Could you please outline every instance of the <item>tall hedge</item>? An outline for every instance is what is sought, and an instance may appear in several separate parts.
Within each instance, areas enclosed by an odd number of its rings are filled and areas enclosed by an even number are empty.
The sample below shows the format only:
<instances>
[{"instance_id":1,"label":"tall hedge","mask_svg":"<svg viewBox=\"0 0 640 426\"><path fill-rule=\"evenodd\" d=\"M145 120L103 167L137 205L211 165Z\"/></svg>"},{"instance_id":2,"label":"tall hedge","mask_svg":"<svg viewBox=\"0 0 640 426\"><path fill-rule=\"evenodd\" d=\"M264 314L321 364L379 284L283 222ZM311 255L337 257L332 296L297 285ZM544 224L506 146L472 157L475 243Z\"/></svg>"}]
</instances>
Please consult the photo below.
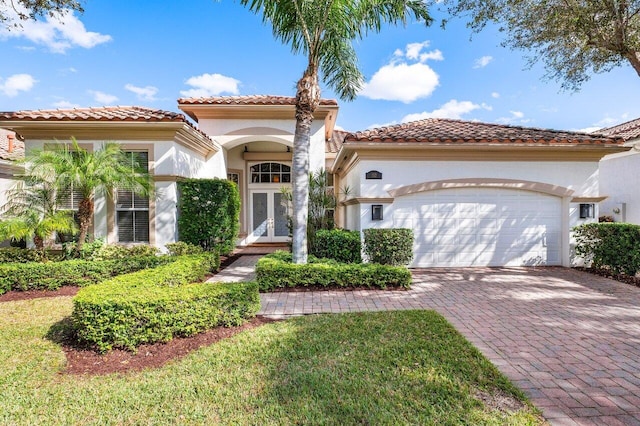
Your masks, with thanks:
<instances>
[{"instance_id":1,"label":"tall hedge","mask_svg":"<svg viewBox=\"0 0 640 426\"><path fill-rule=\"evenodd\" d=\"M229 254L235 246L239 230L240 197L237 186L231 181L220 179L188 179L178 182L179 197L178 204L179 217L178 223L179 240L202 247L206 250L218 249L221 254Z\"/></svg>"},{"instance_id":2,"label":"tall hedge","mask_svg":"<svg viewBox=\"0 0 640 426\"><path fill-rule=\"evenodd\" d=\"M633 276L640 271L640 226L626 223L587 223L573 229L576 242L575 253L596 268L606 268L615 273L622 273Z\"/></svg>"}]
</instances>

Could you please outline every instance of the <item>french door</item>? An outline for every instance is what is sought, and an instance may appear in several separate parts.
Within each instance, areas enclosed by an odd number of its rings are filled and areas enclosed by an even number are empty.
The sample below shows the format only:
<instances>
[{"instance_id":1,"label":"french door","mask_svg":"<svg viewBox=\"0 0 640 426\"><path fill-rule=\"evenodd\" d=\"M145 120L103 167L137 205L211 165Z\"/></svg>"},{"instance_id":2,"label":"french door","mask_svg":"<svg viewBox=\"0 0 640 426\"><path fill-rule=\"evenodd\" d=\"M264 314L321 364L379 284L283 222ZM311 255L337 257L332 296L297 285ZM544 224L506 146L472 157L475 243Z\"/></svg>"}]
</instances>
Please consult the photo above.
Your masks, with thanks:
<instances>
[{"instance_id":1,"label":"french door","mask_svg":"<svg viewBox=\"0 0 640 426\"><path fill-rule=\"evenodd\" d=\"M279 189L259 189L254 190L250 190L250 201L251 205L250 209L251 225L250 241L258 243L271 242L286 242L289 238L289 234L287 214L287 209L284 196Z\"/></svg>"}]
</instances>

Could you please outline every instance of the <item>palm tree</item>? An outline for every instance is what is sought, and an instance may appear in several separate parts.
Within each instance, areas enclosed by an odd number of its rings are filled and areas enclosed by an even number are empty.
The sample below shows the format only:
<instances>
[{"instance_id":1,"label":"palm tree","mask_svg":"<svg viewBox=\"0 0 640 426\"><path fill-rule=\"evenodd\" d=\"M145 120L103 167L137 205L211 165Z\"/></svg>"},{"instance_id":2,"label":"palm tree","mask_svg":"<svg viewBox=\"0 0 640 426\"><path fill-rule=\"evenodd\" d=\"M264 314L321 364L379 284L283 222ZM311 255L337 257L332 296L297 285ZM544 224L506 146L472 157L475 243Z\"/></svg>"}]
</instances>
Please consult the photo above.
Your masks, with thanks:
<instances>
[{"instance_id":1,"label":"palm tree","mask_svg":"<svg viewBox=\"0 0 640 426\"><path fill-rule=\"evenodd\" d=\"M79 195L78 213L79 231L77 250L81 249L85 241L93 218L95 194L99 191L106 193L108 197L112 197L116 189L128 189L140 195L149 195L153 185L147 170L142 170L139 164L135 161L135 157L128 157L119 144L112 142L104 143L100 149L90 152L81 148L76 139L72 138L70 144L57 144L52 149L32 151L25 159L28 174L40 180L54 182L59 195L69 194L70 190Z\"/></svg>"},{"instance_id":2,"label":"palm tree","mask_svg":"<svg viewBox=\"0 0 640 426\"><path fill-rule=\"evenodd\" d=\"M363 38L370 32L379 32L383 25L405 24L412 17L428 25L433 21L428 12L426 3L422 0L241 0L241 4L248 6L250 10L263 16L264 22L271 24L275 38L291 46L293 53L306 55L308 62L301 78L297 83L296 100L296 124L294 140L293 165L293 259L295 263L307 263L306 230L308 207L310 129L314 114L320 102L319 69L323 74L323 81L344 100L354 100L361 88L364 79L358 67L356 54L352 43Z\"/></svg>"},{"instance_id":3,"label":"palm tree","mask_svg":"<svg viewBox=\"0 0 640 426\"><path fill-rule=\"evenodd\" d=\"M56 196L56 191L54 186L51 182L41 181L27 176L7 192L7 202L3 207L3 219L0 223L0 239L12 238L17 239L33 239L35 247L43 253L45 259L46 255L44 249L46 240L52 237L54 233L71 233L77 231L71 212L57 209Z\"/></svg>"}]
</instances>

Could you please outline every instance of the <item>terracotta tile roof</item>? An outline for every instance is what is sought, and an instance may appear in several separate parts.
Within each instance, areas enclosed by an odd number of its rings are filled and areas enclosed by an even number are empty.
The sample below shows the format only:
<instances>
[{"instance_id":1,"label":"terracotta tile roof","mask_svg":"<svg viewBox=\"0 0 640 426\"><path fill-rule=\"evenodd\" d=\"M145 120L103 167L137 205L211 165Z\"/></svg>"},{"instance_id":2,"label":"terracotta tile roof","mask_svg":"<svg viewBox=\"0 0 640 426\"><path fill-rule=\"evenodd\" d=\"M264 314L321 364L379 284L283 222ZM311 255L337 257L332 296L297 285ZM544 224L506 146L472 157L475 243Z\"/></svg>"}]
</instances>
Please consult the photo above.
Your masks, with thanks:
<instances>
[{"instance_id":1,"label":"terracotta tile roof","mask_svg":"<svg viewBox=\"0 0 640 426\"><path fill-rule=\"evenodd\" d=\"M42 110L30 110L11 112L0 112L0 120L25 121L128 121L151 122L188 122L185 116L181 114L173 112L142 107L130 106L109 106L105 107L82 108L64 109Z\"/></svg>"},{"instance_id":2,"label":"terracotta tile roof","mask_svg":"<svg viewBox=\"0 0 640 426\"><path fill-rule=\"evenodd\" d=\"M17 138L14 132L4 129L0 129L0 159L7 160L16 160L24 157L24 142ZM9 140L12 135L13 139L11 152L9 152Z\"/></svg>"},{"instance_id":3,"label":"terracotta tile roof","mask_svg":"<svg viewBox=\"0 0 640 426\"><path fill-rule=\"evenodd\" d=\"M543 145L556 144L604 144L621 145L623 140L593 134L513 126L447 119L430 118L418 121L357 132L346 136L345 143L352 142L369 142L398 143L416 142L440 144L480 143L499 144L539 144Z\"/></svg>"},{"instance_id":4,"label":"terracotta tile roof","mask_svg":"<svg viewBox=\"0 0 640 426\"><path fill-rule=\"evenodd\" d=\"M170 122L183 123L189 126L192 130L212 141L210 137L199 129L184 115L179 113L168 111L136 106L106 106L104 107L98 107L63 109L41 110L27 110L11 112L0 112L0 120L32 122L55 122L64 121L87 122L97 121L114 122Z\"/></svg>"},{"instance_id":5,"label":"terracotta tile roof","mask_svg":"<svg viewBox=\"0 0 640 426\"><path fill-rule=\"evenodd\" d=\"M640 118L639 118L614 126L598 130L592 133L604 135L610 137L618 137L623 139L626 141L640 138Z\"/></svg>"},{"instance_id":6,"label":"terracotta tile roof","mask_svg":"<svg viewBox=\"0 0 640 426\"><path fill-rule=\"evenodd\" d=\"M252 95L250 96L234 96L212 97L188 98L184 98L178 99L178 104L203 105L295 105L295 97L264 95ZM321 99L320 105L338 105L337 101L333 99Z\"/></svg>"},{"instance_id":7,"label":"terracotta tile roof","mask_svg":"<svg viewBox=\"0 0 640 426\"><path fill-rule=\"evenodd\" d=\"M337 153L340 149L344 141L345 137L351 133L347 131L341 130L334 130L330 138L325 141L325 153Z\"/></svg>"}]
</instances>

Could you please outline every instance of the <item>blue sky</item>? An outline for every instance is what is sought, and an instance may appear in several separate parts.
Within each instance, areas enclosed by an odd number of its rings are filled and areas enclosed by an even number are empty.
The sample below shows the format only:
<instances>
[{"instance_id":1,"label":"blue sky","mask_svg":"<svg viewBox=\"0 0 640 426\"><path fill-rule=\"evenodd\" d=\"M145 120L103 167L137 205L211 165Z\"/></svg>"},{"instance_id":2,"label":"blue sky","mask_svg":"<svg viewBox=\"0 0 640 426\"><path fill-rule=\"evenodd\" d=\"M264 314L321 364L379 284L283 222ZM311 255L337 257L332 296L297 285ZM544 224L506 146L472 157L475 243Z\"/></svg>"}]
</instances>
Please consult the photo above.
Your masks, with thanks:
<instances>
[{"instance_id":1,"label":"blue sky","mask_svg":"<svg viewBox=\"0 0 640 426\"><path fill-rule=\"evenodd\" d=\"M68 14L59 19L24 23L22 31L0 29L0 40L5 59L0 64L0 110L43 109L113 105L138 105L177 111L177 98L185 96L213 96L261 94L294 96L296 82L305 67L305 58L292 56L289 48L274 40L269 27L239 4L231 1L195 0L184 2L164 2L141 0L86 0L84 14ZM543 81L544 71L540 65L526 70L525 53L500 47L501 35L493 27L473 36L461 20L453 20L443 31L437 22L430 27L414 23L404 27L390 27L355 44L367 84L356 101L340 103L338 126L353 131L433 116L537 127L574 130L595 129L640 117L640 104L631 94L639 93L640 79L628 65L594 77L576 93L562 92L557 81ZM323 97L335 98L334 94L323 85Z\"/></svg>"}]
</instances>

